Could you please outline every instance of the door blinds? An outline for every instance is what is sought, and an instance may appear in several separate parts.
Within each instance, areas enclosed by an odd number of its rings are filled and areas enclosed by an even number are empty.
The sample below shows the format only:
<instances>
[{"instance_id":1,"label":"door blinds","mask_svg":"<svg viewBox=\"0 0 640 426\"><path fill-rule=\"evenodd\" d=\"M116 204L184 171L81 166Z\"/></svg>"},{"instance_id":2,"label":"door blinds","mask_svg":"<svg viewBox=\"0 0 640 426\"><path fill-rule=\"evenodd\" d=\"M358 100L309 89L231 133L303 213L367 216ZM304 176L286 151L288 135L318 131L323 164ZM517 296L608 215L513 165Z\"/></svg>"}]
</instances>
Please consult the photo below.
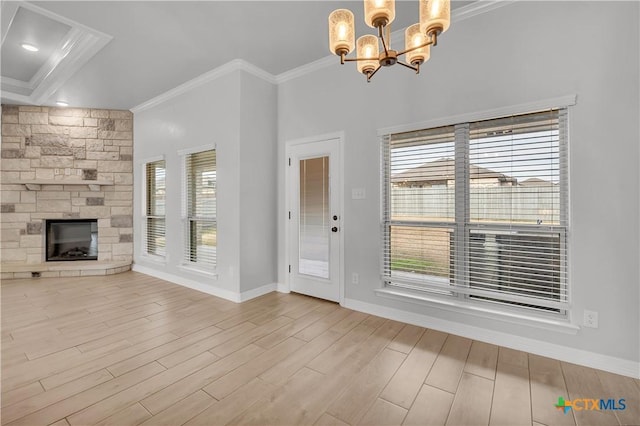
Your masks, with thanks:
<instances>
[{"instance_id":1,"label":"door blinds","mask_svg":"<svg viewBox=\"0 0 640 426\"><path fill-rule=\"evenodd\" d=\"M567 187L566 108L542 112L391 135L383 138L383 276L387 285L440 293L462 298L494 302L562 313L567 307Z\"/></svg>"},{"instance_id":2,"label":"door blinds","mask_svg":"<svg viewBox=\"0 0 640 426\"><path fill-rule=\"evenodd\" d=\"M186 183L186 203L185 262L208 270L214 270L216 265L217 231L216 208L216 150L209 150L186 155L185 161Z\"/></svg>"}]
</instances>

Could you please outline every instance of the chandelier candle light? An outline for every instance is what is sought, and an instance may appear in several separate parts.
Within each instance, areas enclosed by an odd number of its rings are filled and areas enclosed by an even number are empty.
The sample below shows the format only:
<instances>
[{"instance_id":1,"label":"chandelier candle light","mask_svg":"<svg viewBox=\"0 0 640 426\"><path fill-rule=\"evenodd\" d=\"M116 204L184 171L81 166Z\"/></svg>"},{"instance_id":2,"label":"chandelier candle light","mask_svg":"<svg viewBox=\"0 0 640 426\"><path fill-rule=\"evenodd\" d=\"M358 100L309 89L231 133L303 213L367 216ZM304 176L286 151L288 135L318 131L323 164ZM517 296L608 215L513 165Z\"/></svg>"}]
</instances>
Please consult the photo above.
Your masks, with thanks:
<instances>
[{"instance_id":1,"label":"chandelier candle light","mask_svg":"<svg viewBox=\"0 0 640 426\"><path fill-rule=\"evenodd\" d=\"M428 60L430 56L430 48L437 45L438 36L449 28L450 22L450 0L419 0L420 22L410 26L405 31L405 50L397 51L390 48L390 42L391 24L395 17L395 0L364 0L365 23L372 28L377 28L378 35L362 35L355 43L354 16L349 9L338 9L329 14L329 44L331 52L339 56L342 64L349 61L357 62L357 70L366 75L367 83L382 66L390 66L397 63L419 73L420 65ZM346 58L351 51L356 47L356 58ZM406 63L399 60L400 55L406 55Z\"/></svg>"}]
</instances>

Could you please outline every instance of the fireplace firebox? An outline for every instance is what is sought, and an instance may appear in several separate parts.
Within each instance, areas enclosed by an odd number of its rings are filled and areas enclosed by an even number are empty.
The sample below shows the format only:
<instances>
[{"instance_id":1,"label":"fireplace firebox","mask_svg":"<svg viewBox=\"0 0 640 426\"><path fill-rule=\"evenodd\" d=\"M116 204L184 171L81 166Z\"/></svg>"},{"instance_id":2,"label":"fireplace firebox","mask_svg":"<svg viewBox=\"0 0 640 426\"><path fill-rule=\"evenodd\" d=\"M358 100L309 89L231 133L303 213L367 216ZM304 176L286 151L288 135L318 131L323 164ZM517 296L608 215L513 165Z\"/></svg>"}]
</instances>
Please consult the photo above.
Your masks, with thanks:
<instances>
[{"instance_id":1,"label":"fireplace firebox","mask_svg":"<svg viewBox=\"0 0 640 426\"><path fill-rule=\"evenodd\" d=\"M88 260L98 260L98 232L97 219L52 219L46 221L46 261L65 261Z\"/></svg>"}]
</instances>

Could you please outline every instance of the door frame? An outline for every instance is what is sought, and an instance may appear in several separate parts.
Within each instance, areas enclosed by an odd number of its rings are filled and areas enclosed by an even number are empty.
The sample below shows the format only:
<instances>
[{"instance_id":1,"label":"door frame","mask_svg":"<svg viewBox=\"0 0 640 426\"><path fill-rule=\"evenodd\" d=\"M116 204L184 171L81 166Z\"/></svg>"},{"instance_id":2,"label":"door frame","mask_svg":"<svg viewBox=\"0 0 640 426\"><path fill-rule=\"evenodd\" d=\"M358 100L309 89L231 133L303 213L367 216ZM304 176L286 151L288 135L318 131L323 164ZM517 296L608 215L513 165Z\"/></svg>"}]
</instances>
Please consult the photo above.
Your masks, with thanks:
<instances>
[{"instance_id":1,"label":"door frame","mask_svg":"<svg viewBox=\"0 0 640 426\"><path fill-rule=\"evenodd\" d=\"M337 209L339 217L338 225L340 230L339 235L339 271L338 275L339 297L338 303L344 307L345 294L344 265L344 154L344 131L323 134L292 140L285 142L284 159L283 163L285 168L285 215L291 210L292 195L289 189L291 173L288 161L290 157L290 152L292 147L309 143L320 142L336 139L338 139L338 165L337 169L338 203ZM291 236L289 218L285 218L284 236L285 248L285 274L284 285L282 290L287 293L291 291L291 279L289 270L290 260L293 254L290 239Z\"/></svg>"}]
</instances>

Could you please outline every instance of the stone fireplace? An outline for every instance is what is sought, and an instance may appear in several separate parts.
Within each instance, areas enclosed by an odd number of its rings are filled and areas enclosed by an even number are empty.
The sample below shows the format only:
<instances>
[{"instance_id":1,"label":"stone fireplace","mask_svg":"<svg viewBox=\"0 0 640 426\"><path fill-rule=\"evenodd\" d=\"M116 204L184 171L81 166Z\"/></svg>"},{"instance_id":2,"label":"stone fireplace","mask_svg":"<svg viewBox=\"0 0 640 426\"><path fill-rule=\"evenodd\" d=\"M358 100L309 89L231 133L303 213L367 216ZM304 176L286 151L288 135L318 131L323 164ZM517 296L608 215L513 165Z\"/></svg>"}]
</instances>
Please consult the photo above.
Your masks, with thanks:
<instances>
[{"instance_id":1,"label":"stone fireplace","mask_svg":"<svg viewBox=\"0 0 640 426\"><path fill-rule=\"evenodd\" d=\"M0 259L3 279L37 276L62 276L101 275L130 269L133 250L132 206L133 176L132 162L133 146L133 117L130 111L75 108L58 108L27 106L2 105L1 185L2 189L0 224L2 228ZM80 224L73 231L59 231L54 223L61 224L72 219ZM60 241L51 246L48 240L57 233ZM89 238L77 236L88 229ZM82 262L65 262L73 258L87 260ZM49 249L57 254L47 256ZM87 257L83 252L86 247Z\"/></svg>"}]
</instances>

